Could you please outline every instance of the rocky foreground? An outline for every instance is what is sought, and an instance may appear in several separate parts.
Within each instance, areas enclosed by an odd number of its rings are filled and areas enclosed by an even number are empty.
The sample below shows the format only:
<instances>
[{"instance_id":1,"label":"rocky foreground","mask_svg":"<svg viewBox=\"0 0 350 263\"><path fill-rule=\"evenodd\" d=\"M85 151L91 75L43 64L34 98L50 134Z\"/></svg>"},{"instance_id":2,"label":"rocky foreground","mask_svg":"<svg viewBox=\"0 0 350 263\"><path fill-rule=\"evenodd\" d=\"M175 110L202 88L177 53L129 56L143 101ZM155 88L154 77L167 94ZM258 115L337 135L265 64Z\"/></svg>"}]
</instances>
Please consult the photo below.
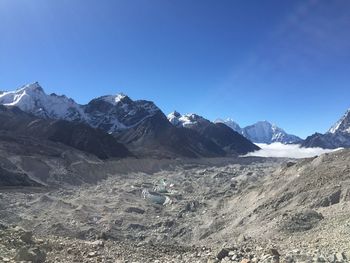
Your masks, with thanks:
<instances>
[{"instance_id":1,"label":"rocky foreground","mask_svg":"<svg viewBox=\"0 0 350 263\"><path fill-rule=\"evenodd\" d=\"M0 258L1 262L97 262L108 262L112 263L125 262L152 262L156 263L165 262L239 262L243 263L266 262L348 262L348 254L344 252L332 253L325 253L319 249L306 248L303 250L295 249L281 254L275 247L264 247L257 245L249 244L238 246L232 246L217 250L213 250L209 247L204 246L199 248L193 247L166 246L151 244L145 245L128 242L119 242L108 240L102 240L86 241L75 239L52 236L48 236L44 238L34 237L31 231L26 231L19 227L8 227L1 226L0 237Z\"/></svg>"},{"instance_id":2,"label":"rocky foreground","mask_svg":"<svg viewBox=\"0 0 350 263\"><path fill-rule=\"evenodd\" d=\"M210 160L171 162L161 166L155 161L134 160L130 163L97 163L101 169L106 165L111 173L115 164L118 168L105 179L94 183L56 188L25 187L21 189L5 188L0 189L0 262L196 262L350 262L350 151L343 150L337 152L299 161L283 159L243 158L232 160Z\"/></svg>"}]
</instances>

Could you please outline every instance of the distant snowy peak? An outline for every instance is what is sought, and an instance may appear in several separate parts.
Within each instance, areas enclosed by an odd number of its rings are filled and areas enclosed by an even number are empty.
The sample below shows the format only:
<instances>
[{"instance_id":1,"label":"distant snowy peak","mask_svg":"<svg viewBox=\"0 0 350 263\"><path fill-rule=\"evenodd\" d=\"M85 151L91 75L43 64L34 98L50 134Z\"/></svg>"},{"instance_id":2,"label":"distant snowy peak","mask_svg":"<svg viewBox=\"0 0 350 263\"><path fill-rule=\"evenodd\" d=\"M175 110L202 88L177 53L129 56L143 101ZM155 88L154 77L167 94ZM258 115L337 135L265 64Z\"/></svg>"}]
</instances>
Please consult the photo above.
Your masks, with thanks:
<instances>
[{"instance_id":1,"label":"distant snowy peak","mask_svg":"<svg viewBox=\"0 0 350 263\"><path fill-rule=\"evenodd\" d=\"M238 124L230 118L225 119L227 120L219 119L215 120L215 123L222 123L226 125L235 131L239 133L242 133L242 128L238 125L240 124Z\"/></svg>"},{"instance_id":2,"label":"distant snowy peak","mask_svg":"<svg viewBox=\"0 0 350 263\"><path fill-rule=\"evenodd\" d=\"M26 85L21 87L14 91L4 92L0 94L0 104L8 106L17 106L22 110L40 117L47 118L59 119L63 119L71 121L80 121L84 119L84 113L80 106L71 99L64 96L59 96L55 94L47 95L43 90L39 83L35 82L35 83Z\"/></svg>"},{"instance_id":3,"label":"distant snowy peak","mask_svg":"<svg viewBox=\"0 0 350 263\"><path fill-rule=\"evenodd\" d=\"M193 113L189 114L181 115L179 112L175 111L171 113L170 112L167 117L170 123L171 123L175 126L180 127L189 127L194 126L202 122L210 122L204 118L203 117Z\"/></svg>"},{"instance_id":4,"label":"distant snowy peak","mask_svg":"<svg viewBox=\"0 0 350 263\"><path fill-rule=\"evenodd\" d=\"M329 133L335 134L336 133L350 133L350 110L349 108L339 121L332 126L328 132Z\"/></svg>"},{"instance_id":5,"label":"distant snowy peak","mask_svg":"<svg viewBox=\"0 0 350 263\"><path fill-rule=\"evenodd\" d=\"M299 137L287 133L282 129L271 123L267 121L260 121L252 125L248 126L243 129L243 135L252 141L256 143L266 143L271 144L269 143L279 142L287 144L299 143L302 141Z\"/></svg>"},{"instance_id":6,"label":"distant snowy peak","mask_svg":"<svg viewBox=\"0 0 350 263\"><path fill-rule=\"evenodd\" d=\"M94 99L86 105L79 105L73 100L63 95L60 96L55 94L47 95L39 84L35 83L26 85L14 91L0 92L0 104L8 106L16 106L25 112L30 113L41 118L60 119L70 121L75 121L85 123L95 128L99 128L111 133L132 127L161 111L153 102L141 100L134 101L124 94L108 95Z\"/></svg>"},{"instance_id":7,"label":"distant snowy peak","mask_svg":"<svg viewBox=\"0 0 350 263\"><path fill-rule=\"evenodd\" d=\"M287 144L299 143L302 141L299 137L287 133L282 129L275 125L267 121L260 121L252 125L246 126L245 128L241 128L238 124L229 118L225 120L219 119L214 122L219 123L223 123L235 131L241 134L250 140L255 143L265 143L269 144L275 142L279 142Z\"/></svg>"}]
</instances>

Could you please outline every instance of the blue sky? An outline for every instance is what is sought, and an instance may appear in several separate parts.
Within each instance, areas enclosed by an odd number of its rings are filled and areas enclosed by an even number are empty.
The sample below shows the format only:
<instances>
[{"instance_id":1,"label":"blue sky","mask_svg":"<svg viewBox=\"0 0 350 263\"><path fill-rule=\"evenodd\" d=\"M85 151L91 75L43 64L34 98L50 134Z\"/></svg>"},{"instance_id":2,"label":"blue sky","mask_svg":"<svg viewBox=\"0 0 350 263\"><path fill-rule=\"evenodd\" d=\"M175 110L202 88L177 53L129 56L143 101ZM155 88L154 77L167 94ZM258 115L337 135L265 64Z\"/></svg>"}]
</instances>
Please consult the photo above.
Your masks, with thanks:
<instances>
[{"instance_id":1,"label":"blue sky","mask_svg":"<svg viewBox=\"0 0 350 263\"><path fill-rule=\"evenodd\" d=\"M316 131L325 132L350 106L350 1L344 0L323 1L319 0L287 1L187 0L0 0L0 90L10 90L27 83L39 81L46 91L65 94L80 103L86 103L95 96L124 92L134 99L151 99L166 113L176 109L182 113L194 112L210 119L231 117L242 126L261 120L270 120L289 132L304 137Z\"/></svg>"}]
</instances>

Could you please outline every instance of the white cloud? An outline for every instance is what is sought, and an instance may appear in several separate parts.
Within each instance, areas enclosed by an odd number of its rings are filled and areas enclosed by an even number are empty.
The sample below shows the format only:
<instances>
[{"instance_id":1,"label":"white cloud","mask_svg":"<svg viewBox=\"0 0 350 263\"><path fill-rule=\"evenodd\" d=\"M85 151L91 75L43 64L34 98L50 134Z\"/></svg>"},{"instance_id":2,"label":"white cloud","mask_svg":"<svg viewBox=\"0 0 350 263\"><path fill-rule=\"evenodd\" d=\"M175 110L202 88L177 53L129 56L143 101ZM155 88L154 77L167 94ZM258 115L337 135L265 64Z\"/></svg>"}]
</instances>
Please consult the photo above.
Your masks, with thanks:
<instances>
[{"instance_id":1,"label":"white cloud","mask_svg":"<svg viewBox=\"0 0 350 263\"><path fill-rule=\"evenodd\" d=\"M262 149L257 151L250 153L244 156L272 157L276 157L299 158L304 158L311 157L322 154L335 151L340 149L334 149L312 148L303 148L299 145L287 145L280 143L274 143L270 144L256 144Z\"/></svg>"}]
</instances>

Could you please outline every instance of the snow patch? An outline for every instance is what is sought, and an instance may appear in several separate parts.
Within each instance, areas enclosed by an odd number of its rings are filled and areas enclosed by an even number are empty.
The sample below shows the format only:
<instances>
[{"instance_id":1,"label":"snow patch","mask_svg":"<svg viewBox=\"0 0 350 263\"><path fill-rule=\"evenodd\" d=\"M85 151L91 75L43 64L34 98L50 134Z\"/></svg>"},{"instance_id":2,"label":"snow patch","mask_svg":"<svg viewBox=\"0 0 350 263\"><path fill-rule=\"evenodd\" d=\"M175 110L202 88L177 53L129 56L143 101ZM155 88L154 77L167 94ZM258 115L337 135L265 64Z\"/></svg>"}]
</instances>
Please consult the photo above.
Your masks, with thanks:
<instances>
[{"instance_id":1,"label":"snow patch","mask_svg":"<svg viewBox=\"0 0 350 263\"><path fill-rule=\"evenodd\" d=\"M103 100L113 105L117 105L120 102L125 98L128 97L125 94L121 93L114 95L108 95L103 97Z\"/></svg>"},{"instance_id":2,"label":"snow patch","mask_svg":"<svg viewBox=\"0 0 350 263\"><path fill-rule=\"evenodd\" d=\"M182 115L176 111L173 112L167 115L167 117L170 123L171 123L175 126L180 127L190 127L195 125L201 122L203 122L208 121L202 117L198 115L193 113Z\"/></svg>"}]
</instances>

